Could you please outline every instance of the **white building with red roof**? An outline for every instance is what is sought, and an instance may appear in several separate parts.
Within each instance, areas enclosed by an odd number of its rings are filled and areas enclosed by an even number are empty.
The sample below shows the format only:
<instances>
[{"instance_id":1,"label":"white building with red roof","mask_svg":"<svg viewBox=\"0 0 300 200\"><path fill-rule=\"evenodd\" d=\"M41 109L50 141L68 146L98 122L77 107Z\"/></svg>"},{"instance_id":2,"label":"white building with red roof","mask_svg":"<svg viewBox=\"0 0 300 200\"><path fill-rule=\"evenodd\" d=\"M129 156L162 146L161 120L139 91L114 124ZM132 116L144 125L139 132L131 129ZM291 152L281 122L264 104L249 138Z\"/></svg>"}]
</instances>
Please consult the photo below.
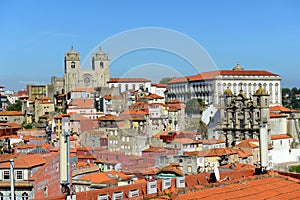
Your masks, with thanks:
<instances>
[{"instance_id":1,"label":"white building with red roof","mask_svg":"<svg viewBox=\"0 0 300 200\"><path fill-rule=\"evenodd\" d=\"M137 90L143 87L146 92L150 92L151 86L151 81L147 79L143 78L110 78L108 82L107 81L109 88L119 88L119 92L120 94L124 92L125 91L133 90Z\"/></svg>"},{"instance_id":2,"label":"white building with red roof","mask_svg":"<svg viewBox=\"0 0 300 200\"><path fill-rule=\"evenodd\" d=\"M168 84L168 96L169 100L180 99L178 100L186 101L191 98L199 98L203 99L206 104L220 105L220 97L228 87L233 93L238 94L242 89L248 98L261 86L263 87L268 94L270 94L270 105L281 105L281 79L280 75L276 74L263 70L245 70L238 64L231 70L219 70L207 72L203 72L196 75L191 76L179 77L172 79Z\"/></svg>"}]
</instances>

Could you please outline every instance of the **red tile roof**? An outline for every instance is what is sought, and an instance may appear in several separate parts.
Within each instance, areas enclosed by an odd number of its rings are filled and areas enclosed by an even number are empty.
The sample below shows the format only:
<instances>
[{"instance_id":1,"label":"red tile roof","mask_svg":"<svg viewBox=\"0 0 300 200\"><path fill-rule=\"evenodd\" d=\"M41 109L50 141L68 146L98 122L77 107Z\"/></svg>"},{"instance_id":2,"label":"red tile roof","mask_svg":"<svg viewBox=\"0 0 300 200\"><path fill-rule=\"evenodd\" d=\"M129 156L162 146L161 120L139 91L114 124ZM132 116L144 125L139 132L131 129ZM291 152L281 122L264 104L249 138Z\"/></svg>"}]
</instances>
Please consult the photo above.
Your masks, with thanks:
<instances>
[{"instance_id":1,"label":"red tile roof","mask_svg":"<svg viewBox=\"0 0 300 200\"><path fill-rule=\"evenodd\" d=\"M224 140L210 139L205 140L207 139L203 139L202 142L204 144L214 144L225 143L225 141Z\"/></svg>"},{"instance_id":2,"label":"red tile roof","mask_svg":"<svg viewBox=\"0 0 300 200\"><path fill-rule=\"evenodd\" d=\"M258 148L259 146L247 140L243 140L238 144L234 146L237 147L243 147L254 148Z\"/></svg>"},{"instance_id":3,"label":"red tile roof","mask_svg":"<svg viewBox=\"0 0 300 200\"><path fill-rule=\"evenodd\" d=\"M165 172L169 173L172 172L170 173L174 173L180 176L184 176L183 175L182 169L181 171L178 167L179 167L179 164L175 163L171 163L171 164L163 168L162 169L160 172L161 173L167 173Z\"/></svg>"},{"instance_id":4,"label":"red tile roof","mask_svg":"<svg viewBox=\"0 0 300 200\"><path fill-rule=\"evenodd\" d=\"M284 134L280 134L278 135L273 135L271 136L271 140L284 139L291 139L292 137L292 136Z\"/></svg>"},{"instance_id":5,"label":"red tile roof","mask_svg":"<svg viewBox=\"0 0 300 200\"><path fill-rule=\"evenodd\" d=\"M200 151L188 152L184 152L185 155L196 155L200 157L218 157L227 155L238 154L238 153L235 149L227 148L213 148L215 149L211 149Z\"/></svg>"},{"instance_id":6,"label":"red tile roof","mask_svg":"<svg viewBox=\"0 0 300 200\"><path fill-rule=\"evenodd\" d=\"M150 93L150 94L142 98L149 99L164 99L164 97L158 95L153 93Z\"/></svg>"},{"instance_id":7,"label":"red tile roof","mask_svg":"<svg viewBox=\"0 0 300 200\"><path fill-rule=\"evenodd\" d=\"M201 189L195 192L180 194L177 199L191 200L198 199L261 199L300 199L299 195L300 189L299 181L289 180L284 177L279 176L275 177L271 176L261 176L261 177L249 179L227 185L222 185L218 187L213 187L209 188Z\"/></svg>"},{"instance_id":8,"label":"red tile roof","mask_svg":"<svg viewBox=\"0 0 300 200\"><path fill-rule=\"evenodd\" d=\"M94 99L73 99L71 103L70 104L70 105L75 106L77 106L81 108L94 108Z\"/></svg>"},{"instance_id":9,"label":"red tile roof","mask_svg":"<svg viewBox=\"0 0 300 200\"><path fill-rule=\"evenodd\" d=\"M166 88L169 86L167 84L163 84L151 83L151 86L154 86L158 88Z\"/></svg>"},{"instance_id":10,"label":"red tile roof","mask_svg":"<svg viewBox=\"0 0 300 200\"><path fill-rule=\"evenodd\" d=\"M20 155L16 155L18 156L14 158L14 168L17 169L26 169L45 164L45 160L43 156L38 154L19 154ZM9 169L10 167L10 163L8 162L4 162L6 163L0 163L0 169Z\"/></svg>"},{"instance_id":11,"label":"red tile roof","mask_svg":"<svg viewBox=\"0 0 300 200\"><path fill-rule=\"evenodd\" d=\"M290 109L282 106L272 106L271 108L270 106L270 111L279 111L283 113L289 113L292 111Z\"/></svg>"},{"instance_id":12,"label":"red tile roof","mask_svg":"<svg viewBox=\"0 0 300 200\"><path fill-rule=\"evenodd\" d=\"M267 71L261 70L215 70L217 71L203 72L202 73L195 75L191 76L179 77L173 79L168 83L181 83L189 81L209 80L213 79L217 76L219 75L226 76L280 76L278 75Z\"/></svg>"},{"instance_id":13,"label":"red tile roof","mask_svg":"<svg viewBox=\"0 0 300 200\"><path fill-rule=\"evenodd\" d=\"M150 80L143 78L110 78L108 82L109 83L117 83L121 82L119 83L124 82L124 83L127 82L151 82Z\"/></svg>"},{"instance_id":14,"label":"red tile roof","mask_svg":"<svg viewBox=\"0 0 300 200\"><path fill-rule=\"evenodd\" d=\"M181 200L202 199L247 199L299 199L300 186L299 183L299 176L289 176L281 175L271 172L269 174L253 176L254 172L253 166L241 164L236 169L220 172L221 181L216 183L208 183L206 178L209 176L209 173L203 173L185 176L185 188L178 188L174 189L172 188L164 193L160 189L162 185L162 180L158 178L157 183L158 193L147 195L146 183L145 179L136 181L134 184L116 187L105 188L97 190L93 190L85 192L76 192L76 199L97 199L98 195L103 194L109 194L110 197L115 192L121 191L124 192L123 197L127 199L129 191L135 189L140 190L139 197L132 199L177 199ZM54 198L48 197L43 198L43 200L62 200L67 198L64 196L58 196ZM176 180L172 178L171 183L172 187L176 185ZM222 179L228 176L228 179L224 180Z\"/></svg>"},{"instance_id":15,"label":"red tile roof","mask_svg":"<svg viewBox=\"0 0 300 200\"><path fill-rule=\"evenodd\" d=\"M89 174L80 178L80 180L85 180L90 181L93 183L109 183L114 184L118 183L119 180L126 180L130 179L130 176L124 174L124 173L119 172L112 170L114 171L101 172L94 174Z\"/></svg>"},{"instance_id":16,"label":"red tile roof","mask_svg":"<svg viewBox=\"0 0 300 200\"><path fill-rule=\"evenodd\" d=\"M126 110L119 115L144 115L149 114L147 112L140 110L135 110L129 109L131 110Z\"/></svg>"},{"instance_id":17,"label":"red tile roof","mask_svg":"<svg viewBox=\"0 0 300 200\"><path fill-rule=\"evenodd\" d=\"M243 150L235 150L238 152L238 156L241 158L246 158L250 156L252 156L252 154Z\"/></svg>"},{"instance_id":18,"label":"red tile roof","mask_svg":"<svg viewBox=\"0 0 300 200\"><path fill-rule=\"evenodd\" d=\"M172 141L172 142L177 143L187 144L191 144L200 143L200 141L195 140L188 138L174 138Z\"/></svg>"},{"instance_id":19,"label":"red tile roof","mask_svg":"<svg viewBox=\"0 0 300 200\"><path fill-rule=\"evenodd\" d=\"M21 116L24 114L22 112L16 111L2 111L1 113L0 111L0 116Z\"/></svg>"}]
</instances>

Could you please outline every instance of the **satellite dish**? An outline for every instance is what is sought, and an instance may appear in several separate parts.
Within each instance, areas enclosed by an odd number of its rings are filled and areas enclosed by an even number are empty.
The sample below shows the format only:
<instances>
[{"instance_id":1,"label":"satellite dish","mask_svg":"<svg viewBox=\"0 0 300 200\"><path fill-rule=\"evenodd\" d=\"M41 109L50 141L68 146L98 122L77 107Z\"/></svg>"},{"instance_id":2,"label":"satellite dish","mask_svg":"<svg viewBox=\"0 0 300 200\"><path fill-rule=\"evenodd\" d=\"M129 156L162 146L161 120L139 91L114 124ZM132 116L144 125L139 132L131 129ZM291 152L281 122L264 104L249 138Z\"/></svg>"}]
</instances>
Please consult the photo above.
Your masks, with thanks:
<instances>
[{"instance_id":1,"label":"satellite dish","mask_svg":"<svg viewBox=\"0 0 300 200\"><path fill-rule=\"evenodd\" d=\"M220 181L220 174L219 170L217 166L215 166L214 169L215 176L217 181Z\"/></svg>"}]
</instances>

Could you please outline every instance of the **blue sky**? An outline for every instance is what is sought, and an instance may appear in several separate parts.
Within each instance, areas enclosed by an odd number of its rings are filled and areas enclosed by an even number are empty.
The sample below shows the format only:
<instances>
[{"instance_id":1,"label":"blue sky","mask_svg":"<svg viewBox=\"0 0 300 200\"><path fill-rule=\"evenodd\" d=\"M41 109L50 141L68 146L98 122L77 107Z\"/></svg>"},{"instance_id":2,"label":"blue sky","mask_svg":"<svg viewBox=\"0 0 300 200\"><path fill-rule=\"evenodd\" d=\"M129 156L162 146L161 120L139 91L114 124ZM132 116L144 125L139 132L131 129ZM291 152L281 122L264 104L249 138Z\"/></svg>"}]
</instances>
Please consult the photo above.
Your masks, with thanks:
<instances>
[{"instance_id":1,"label":"blue sky","mask_svg":"<svg viewBox=\"0 0 300 200\"><path fill-rule=\"evenodd\" d=\"M263 69L282 75L282 87L299 87L300 63L300 1L218 1L214 0L208 1L195 0L187 1L178 0L124 1L40 1L2 0L0 4L0 85L5 86L5 89L24 89L26 83L51 83L51 76L62 77L64 72L63 64L64 54L72 45L80 52L82 61L92 49L108 38L118 33L133 29L147 27L159 27L174 30L191 38L201 45L208 53L216 65L218 69L230 69L239 61L245 69ZM123 56L111 65L111 77L118 77L123 76L125 72L135 68L143 69L148 63L156 63L167 66L178 74L186 75L195 73L185 60L166 52L154 50L132 52Z\"/></svg>"}]
</instances>

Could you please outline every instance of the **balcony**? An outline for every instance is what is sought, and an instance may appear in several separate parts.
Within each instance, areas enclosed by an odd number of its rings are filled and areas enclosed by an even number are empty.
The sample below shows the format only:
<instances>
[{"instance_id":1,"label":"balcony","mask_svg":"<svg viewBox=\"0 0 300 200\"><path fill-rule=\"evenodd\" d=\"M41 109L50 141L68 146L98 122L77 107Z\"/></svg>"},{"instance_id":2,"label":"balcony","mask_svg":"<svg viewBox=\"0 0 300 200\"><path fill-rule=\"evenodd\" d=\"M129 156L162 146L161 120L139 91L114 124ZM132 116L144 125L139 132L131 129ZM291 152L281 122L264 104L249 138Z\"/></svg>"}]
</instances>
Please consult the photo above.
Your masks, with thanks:
<instances>
[{"instance_id":1,"label":"balcony","mask_svg":"<svg viewBox=\"0 0 300 200\"><path fill-rule=\"evenodd\" d=\"M34 181L32 180L26 180L28 181L22 180L14 180L14 184L15 188L24 187L33 187ZM9 187L10 189L10 180L8 179L4 180L0 180L0 187Z\"/></svg>"}]
</instances>

